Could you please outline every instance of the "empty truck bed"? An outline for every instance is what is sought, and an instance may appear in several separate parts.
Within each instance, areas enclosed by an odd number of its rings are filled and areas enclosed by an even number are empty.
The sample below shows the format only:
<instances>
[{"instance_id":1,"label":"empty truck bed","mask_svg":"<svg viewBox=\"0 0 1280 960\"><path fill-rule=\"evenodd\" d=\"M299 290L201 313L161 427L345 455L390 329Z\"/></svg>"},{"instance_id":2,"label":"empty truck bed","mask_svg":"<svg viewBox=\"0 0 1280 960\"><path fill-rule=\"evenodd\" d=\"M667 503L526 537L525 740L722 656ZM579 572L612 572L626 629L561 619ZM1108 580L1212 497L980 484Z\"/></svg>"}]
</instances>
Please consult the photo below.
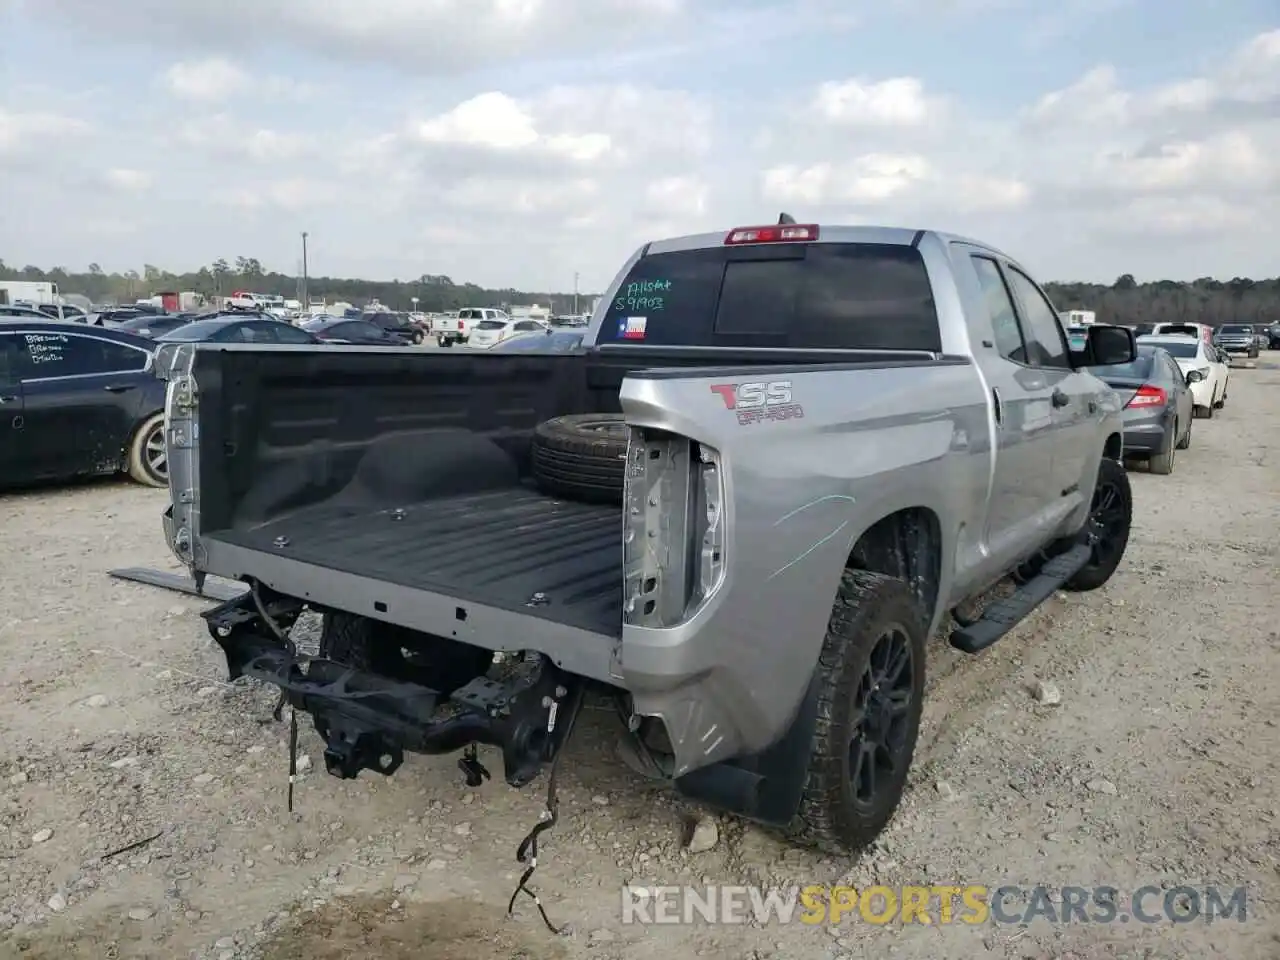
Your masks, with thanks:
<instances>
[{"instance_id":1,"label":"empty truck bed","mask_svg":"<svg viewBox=\"0 0 1280 960\"><path fill-rule=\"evenodd\" d=\"M250 528L209 533L209 539L256 550L281 554L302 562L512 611L530 614L612 637L621 635L623 589L621 508L561 501L523 487L492 492L434 499L394 510L321 505ZM535 594L543 594L546 602L531 604Z\"/></svg>"}]
</instances>

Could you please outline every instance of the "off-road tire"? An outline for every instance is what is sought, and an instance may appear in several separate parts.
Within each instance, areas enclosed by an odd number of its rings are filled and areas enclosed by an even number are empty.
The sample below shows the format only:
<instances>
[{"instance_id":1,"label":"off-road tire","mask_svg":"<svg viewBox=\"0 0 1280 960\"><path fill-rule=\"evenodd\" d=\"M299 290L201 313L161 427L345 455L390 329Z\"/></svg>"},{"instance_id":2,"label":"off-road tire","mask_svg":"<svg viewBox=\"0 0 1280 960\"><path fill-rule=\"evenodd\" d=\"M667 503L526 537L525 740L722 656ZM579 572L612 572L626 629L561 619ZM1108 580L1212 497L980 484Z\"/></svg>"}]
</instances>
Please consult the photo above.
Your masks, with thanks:
<instances>
[{"instance_id":1,"label":"off-road tire","mask_svg":"<svg viewBox=\"0 0 1280 960\"><path fill-rule=\"evenodd\" d=\"M627 454L627 435L622 415L598 414L577 414L551 419L536 425L532 446L533 475L540 488L548 493L579 501L601 503L621 503Z\"/></svg>"},{"instance_id":2,"label":"off-road tire","mask_svg":"<svg viewBox=\"0 0 1280 960\"><path fill-rule=\"evenodd\" d=\"M1192 426L1194 422L1194 414L1187 426L1184 436L1180 438L1177 444L1177 448L1185 450L1191 446L1192 436Z\"/></svg>"},{"instance_id":3,"label":"off-road tire","mask_svg":"<svg viewBox=\"0 0 1280 960\"><path fill-rule=\"evenodd\" d=\"M1086 592L1099 588L1109 581L1122 560L1129 538L1132 516L1132 493L1128 474L1119 462L1104 456L1099 467L1098 486L1111 485L1119 492L1123 523L1114 545L1116 549L1102 562L1091 561L1063 585L1065 590L1076 592ZM1091 520L1094 511L1091 505Z\"/></svg>"},{"instance_id":4,"label":"off-road tire","mask_svg":"<svg viewBox=\"0 0 1280 960\"><path fill-rule=\"evenodd\" d=\"M416 633L405 628L342 611L333 611L323 614L318 656L349 667L410 683L416 683L447 694L485 671L492 661L492 652L449 639ZM422 647L430 661L417 662L406 658L401 651L406 648Z\"/></svg>"},{"instance_id":5,"label":"off-road tire","mask_svg":"<svg viewBox=\"0 0 1280 960\"><path fill-rule=\"evenodd\" d=\"M1178 425L1175 420L1170 436L1166 445L1166 449L1163 453L1151 455L1148 460L1148 469L1152 474L1161 475L1170 475L1173 471L1176 455L1178 431Z\"/></svg>"},{"instance_id":6,"label":"off-road tire","mask_svg":"<svg viewBox=\"0 0 1280 960\"><path fill-rule=\"evenodd\" d=\"M817 665L819 688L816 726L809 752L809 762L800 804L792 821L783 832L789 840L833 854L845 855L863 848L875 840L893 816L902 797L919 730L925 684L927 615L904 581L881 574L847 569L843 574ZM850 745L855 731L852 714L859 683L877 642L891 626L900 627L908 640L911 653L911 701L906 717L906 738L894 775L887 781L872 811L861 810L855 805L851 788Z\"/></svg>"},{"instance_id":7,"label":"off-road tire","mask_svg":"<svg viewBox=\"0 0 1280 960\"><path fill-rule=\"evenodd\" d=\"M158 412L147 418L136 430L130 440L126 460L126 470L131 479L143 485L160 488L168 487L167 461L165 474L161 475L153 468L148 457L148 447L152 445L157 437L162 444L164 440L164 412Z\"/></svg>"}]
</instances>

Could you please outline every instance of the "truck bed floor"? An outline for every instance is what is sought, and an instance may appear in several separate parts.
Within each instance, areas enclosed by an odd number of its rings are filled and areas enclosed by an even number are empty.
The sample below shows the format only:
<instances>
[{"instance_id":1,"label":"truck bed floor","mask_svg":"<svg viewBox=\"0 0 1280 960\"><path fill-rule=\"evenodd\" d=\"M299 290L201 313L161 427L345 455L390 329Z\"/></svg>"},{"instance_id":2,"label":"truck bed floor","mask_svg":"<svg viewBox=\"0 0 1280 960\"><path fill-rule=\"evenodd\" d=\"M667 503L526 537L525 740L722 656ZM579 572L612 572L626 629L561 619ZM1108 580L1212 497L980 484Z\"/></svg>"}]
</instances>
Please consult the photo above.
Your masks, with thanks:
<instances>
[{"instance_id":1,"label":"truck bed floor","mask_svg":"<svg viewBox=\"0 0 1280 960\"><path fill-rule=\"evenodd\" d=\"M552 620L613 637L622 634L622 527L619 508L562 501L522 488L403 505L398 520L396 511L319 506L253 528L212 532L210 538L315 565ZM534 595L545 594L546 604L529 605ZM274 546L280 537L288 539L285 547Z\"/></svg>"}]
</instances>

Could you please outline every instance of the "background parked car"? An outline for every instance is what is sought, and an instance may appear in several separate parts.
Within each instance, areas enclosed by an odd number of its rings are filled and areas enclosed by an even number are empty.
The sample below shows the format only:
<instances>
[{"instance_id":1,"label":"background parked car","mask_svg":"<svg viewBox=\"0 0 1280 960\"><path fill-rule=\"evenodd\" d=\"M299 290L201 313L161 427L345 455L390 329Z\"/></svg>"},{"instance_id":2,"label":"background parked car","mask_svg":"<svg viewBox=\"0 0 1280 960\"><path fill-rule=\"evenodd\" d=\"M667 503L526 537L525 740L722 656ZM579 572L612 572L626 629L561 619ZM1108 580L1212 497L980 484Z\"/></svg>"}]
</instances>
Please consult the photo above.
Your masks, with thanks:
<instances>
[{"instance_id":1,"label":"background parked car","mask_svg":"<svg viewBox=\"0 0 1280 960\"><path fill-rule=\"evenodd\" d=\"M79 307L69 304L38 304L35 309L53 319L77 322L84 322L87 313ZM61 316L58 315L61 309Z\"/></svg>"},{"instance_id":2,"label":"background parked car","mask_svg":"<svg viewBox=\"0 0 1280 960\"><path fill-rule=\"evenodd\" d=\"M48 316L32 307L15 304L0 304L0 319L22 319L34 322L46 322L50 320Z\"/></svg>"},{"instance_id":3,"label":"background parked car","mask_svg":"<svg viewBox=\"0 0 1280 960\"><path fill-rule=\"evenodd\" d=\"M1198 376L1195 372L1184 373L1175 360L1164 347L1140 343L1134 360L1128 364L1092 368L1092 372L1115 390L1123 402L1123 447L1126 458L1145 459L1152 473L1167 475L1173 471L1176 450L1190 447L1195 403L1187 377Z\"/></svg>"},{"instance_id":4,"label":"background parked car","mask_svg":"<svg viewBox=\"0 0 1280 960\"><path fill-rule=\"evenodd\" d=\"M552 330L550 325L544 321L526 318L524 319L491 319L481 321L473 327L468 343L472 348L488 349L506 340L523 335L544 335Z\"/></svg>"},{"instance_id":5,"label":"background parked car","mask_svg":"<svg viewBox=\"0 0 1280 960\"><path fill-rule=\"evenodd\" d=\"M157 343L192 342L303 344L315 344L320 342L316 337L304 330L283 321L255 316L226 315L196 320L185 324L155 339Z\"/></svg>"},{"instance_id":6,"label":"background parked car","mask_svg":"<svg viewBox=\"0 0 1280 960\"><path fill-rule=\"evenodd\" d=\"M525 333L510 338L497 344L490 349L499 352L571 352L579 348L586 330L577 330L549 330L546 334L536 333Z\"/></svg>"},{"instance_id":7,"label":"background parked car","mask_svg":"<svg viewBox=\"0 0 1280 960\"><path fill-rule=\"evenodd\" d=\"M388 311L380 311L362 314L360 319L373 324L409 342L416 344L422 344L428 331L420 324L411 321L407 315Z\"/></svg>"},{"instance_id":8,"label":"background parked car","mask_svg":"<svg viewBox=\"0 0 1280 960\"><path fill-rule=\"evenodd\" d=\"M138 482L154 486L166 486L168 472L164 438L164 383L153 375L151 342L132 334L89 328L80 323L45 320L37 321L0 319L0 483L12 484L125 471Z\"/></svg>"},{"instance_id":9,"label":"background parked car","mask_svg":"<svg viewBox=\"0 0 1280 960\"><path fill-rule=\"evenodd\" d=\"M133 334L139 336L150 338L161 336L192 322L193 318L179 315L162 314L153 316L144 315L115 324L112 329Z\"/></svg>"},{"instance_id":10,"label":"background parked car","mask_svg":"<svg viewBox=\"0 0 1280 960\"><path fill-rule=\"evenodd\" d=\"M1259 357L1259 349L1255 328L1248 324L1224 324L1214 333L1213 344L1222 351L1231 354L1242 354L1251 359Z\"/></svg>"},{"instance_id":11,"label":"background parked car","mask_svg":"<svg viewBox=\"0 0 1280 960\"><path fill-rule=\"evenodd\" d=\"M1280 349L1280 322L1270 326L1267 330L1268 345L1270 349Z\"/></svg>"},{"instance_id":12,"label":"background parked car","mask_svg":"<svg viewBox=\"0 0 1280 960\"><path fill-rule=\"evenodd\" d=\"M106 308L89 314L86 320L88 324L109 328L113 328L124 322L143 316L153 316L155 311L145 311L136 307L124 307L122 308Z\"/></svg>"},{"instance_id":13,"label":"background parked car","mask_svg":"<svg viewBox=\"0 0 1280 960\"><path fill-rule=\"evenodd\" d=\"M339 344L350 344L400 347L409 345L412 341L398 334L362 319L354 319L325 317L304 322L298 329L308 332L321 342Z\"/></svg>"},{"instance_id":14,"label":"background parked car","mask_svg":"<svg viewBox=\"0 0 1280 960\"><path fill-rule=\"evenodd\" d=\"M1159 346L1170 354L1186 377L1191 389L1195 406L1195 415L1212 418L1214 410L1222 407L1226 402L1229 372L1221 351L1198 336L1153 335L1139 338L1138 345ZM1189 375L1193 372L1198 375L1193 378Z\"/></svg>"}]
</instances>

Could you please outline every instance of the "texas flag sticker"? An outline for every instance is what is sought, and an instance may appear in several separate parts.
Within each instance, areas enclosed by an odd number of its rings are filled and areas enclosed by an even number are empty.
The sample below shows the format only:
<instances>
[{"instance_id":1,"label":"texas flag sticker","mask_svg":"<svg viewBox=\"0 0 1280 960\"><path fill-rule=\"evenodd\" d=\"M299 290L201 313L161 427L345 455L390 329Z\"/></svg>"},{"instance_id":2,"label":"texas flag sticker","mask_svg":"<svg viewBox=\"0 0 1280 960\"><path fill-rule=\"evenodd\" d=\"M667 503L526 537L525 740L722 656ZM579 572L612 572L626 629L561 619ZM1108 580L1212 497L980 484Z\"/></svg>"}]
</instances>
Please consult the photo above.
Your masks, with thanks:
<instances>
[{"instance_id":1,"label":"texas flag sticker","mask_svg":"<svg viewBox=\"0 0 1280 960\"><path fill-rule=\"evenodd\" d=\"M619 318L617 336L622 339L637 340L645 340L647 317L626 317Z\"/></svg>"}]
</instances>

